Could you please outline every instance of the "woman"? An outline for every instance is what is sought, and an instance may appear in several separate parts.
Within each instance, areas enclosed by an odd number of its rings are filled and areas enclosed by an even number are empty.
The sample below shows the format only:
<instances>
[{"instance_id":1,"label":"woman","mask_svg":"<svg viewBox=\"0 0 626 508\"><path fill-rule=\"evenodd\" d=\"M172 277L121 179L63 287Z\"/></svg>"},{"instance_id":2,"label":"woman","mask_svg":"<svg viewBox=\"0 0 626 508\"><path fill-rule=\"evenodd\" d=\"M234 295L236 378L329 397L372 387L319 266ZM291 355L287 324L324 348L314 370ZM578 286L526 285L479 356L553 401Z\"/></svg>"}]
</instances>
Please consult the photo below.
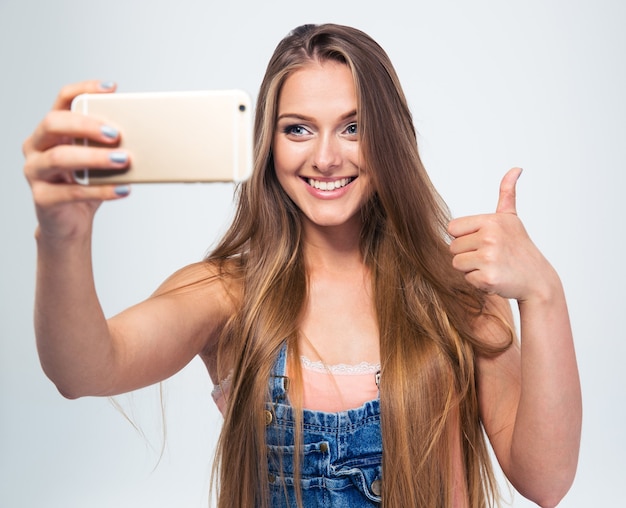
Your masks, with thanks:
<instances>
[{"instance_id":1,"label":"woman","mask_svg":"<svg viewBox=\"0 0 626 508\"><path fill-rule=\"evenodd\" d=\"M270 61L259 94L255 127L255 166L252 178L240 187L236 218L220 244L206 260L176 272L147 300L107 320L94 291L90 248L92 219L100 203L128 195L128 187L84 187L73 184L70 171L81 167L126 168L132 156L114 149L119 133L95 119L66 111L77 93L115 90L94 81L63 88L52 111L24 144L25 173L31 185L39 220L36 331L42 366L64 396L114 395L164 380L200 354L216 386L214 396L225 417L216 463L220 506L366 506L481 507L498 502L483 429L507 478L525 496L543 506L555 506L570 487L575 473L580 435L581 406L578 374L565 299L557 274L532 243L515 213L515 184L521 170L513 169L503 179L496 214L450 220L421 163L410 112L393 67L383 50L363 32L338 25L299 26L281 41ZM515 339L508 299L519 301L521 342ZM103 143L109 148L71 146L67 141L78 136Z\"/></svg>"}]
</instances>

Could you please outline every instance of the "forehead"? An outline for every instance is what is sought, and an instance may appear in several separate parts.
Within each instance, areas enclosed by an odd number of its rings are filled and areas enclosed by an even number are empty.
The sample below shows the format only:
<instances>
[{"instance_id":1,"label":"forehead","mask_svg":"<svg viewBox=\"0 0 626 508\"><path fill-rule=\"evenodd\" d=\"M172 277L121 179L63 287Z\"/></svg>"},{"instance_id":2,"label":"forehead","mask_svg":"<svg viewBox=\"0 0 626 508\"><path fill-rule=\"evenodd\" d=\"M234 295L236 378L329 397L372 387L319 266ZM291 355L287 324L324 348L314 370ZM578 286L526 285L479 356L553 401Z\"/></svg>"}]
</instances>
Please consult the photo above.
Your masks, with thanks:
<instances>
[{"instance_id":1,"label":"forehead","mask_svg":"<svg viewBox=\"0 0 626 508\"><path fill-rule=\"evenodd\" d=\"M286 110L329 109L338 108L342 110L356 109L357 100L354 80L349 67L345 64L334 61L322 61L314 60L290 74L286 79L282 87L279 98L279 113ZM346 111L336 111L341 114Z\"/></svg>"}]
</instances>

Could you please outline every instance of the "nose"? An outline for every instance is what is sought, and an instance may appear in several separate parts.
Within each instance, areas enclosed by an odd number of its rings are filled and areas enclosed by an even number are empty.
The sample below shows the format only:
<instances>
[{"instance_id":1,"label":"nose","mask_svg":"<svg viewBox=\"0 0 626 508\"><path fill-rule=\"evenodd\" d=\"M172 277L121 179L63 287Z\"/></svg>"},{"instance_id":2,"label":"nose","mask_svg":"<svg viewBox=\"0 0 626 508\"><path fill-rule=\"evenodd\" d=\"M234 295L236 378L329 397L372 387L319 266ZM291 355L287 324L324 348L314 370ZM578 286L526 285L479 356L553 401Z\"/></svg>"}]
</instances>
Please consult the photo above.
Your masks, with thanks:
<instances>
[{"instance_id":1,"label":"nose","mask_svg":"<svg viewBox=\"0 0 626 508\"><path fill-rule=\"evenodd\" d=\"M320 136L317 141L313 159L313 165L316 170L324 174L331 172L335 169L340 166L342 157L341 156L341 141L334 135L329 133Z\"/></svg>"}]
</instances>

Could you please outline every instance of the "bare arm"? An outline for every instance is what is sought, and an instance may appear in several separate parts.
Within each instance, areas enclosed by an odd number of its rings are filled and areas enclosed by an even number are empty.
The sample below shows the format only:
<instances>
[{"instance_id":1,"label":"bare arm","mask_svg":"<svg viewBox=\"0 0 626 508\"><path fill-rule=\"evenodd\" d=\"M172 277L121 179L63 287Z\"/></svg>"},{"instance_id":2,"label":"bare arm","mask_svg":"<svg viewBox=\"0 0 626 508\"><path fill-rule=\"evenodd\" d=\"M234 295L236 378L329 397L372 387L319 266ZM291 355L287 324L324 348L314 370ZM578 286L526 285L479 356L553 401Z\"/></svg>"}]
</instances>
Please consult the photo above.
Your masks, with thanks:
<instances>
[{"instance_id":1,"label":"bare arm","mask_svg":"<svg viewBox=\"0 0 626 508\"><path fill-rule=\"evenodd\" d=\"M229 298L221 281L212 276L209 266L203 263L186 267L172 276L148 299L106 320L93 287L93 277L81 276L65 250L66 258L53 265L54 257L41 255L38 263L47 263L49 268L38 268L35 322L38 351L45 372L65 397L72 398L88 395L115 395L158 382L176 373L197 355L210 351L231 308ZM69 270L62 268L66 262Z\"/></svg>"},{"instance_id":2,"label":"bare arm","mask_svg":"<svg viewBox=\"0 0 626 508\"><path fill-rule=\"evenodd\" d=\"M556 506L569 489L576 473L581 427L581 397L576 362L565 302L561 292L542 304L540 300L528 307L528 302L520 303L521 344L516 343L506 352L495 358L480 357L477 362L480 412L485 428L500 464L507 477L520 493L544 507Z\"/></svg>"},{"instance_id":3,"label":"bare arm","mask_svg":"<svg viewBox=\"0 0 626 508\"><path fill-rule=\"evenodd\" d=\"M52 110L23 144L26 159L24 173L31 187L39 224L37 230L37 280L35 310L35 328L39 353L43 369L65 396L108 395L140 387L168 377L206 348L222 322L225 310L222 285L218 283L193 284L209 277L205 265L192 266L173 276L153 297L107 321L102 310L95 290L91 262L91 235L94 215L102 202L126 196L128 189L109 186L83 186L73 183L72 170L83 168L124 168L130 159L119 159L116 145L120 134L113 128L95 119L67 111L72 98L82 92L109 92L97 82L86 82L64 88L59 95ZM101 143L105 147L90 147L71 144L73 138L87 138ZM194 286L196 292L176 289Z\"/></svg>"},{"instance_id":4,"label":"bare arm","mask_svg":"<svg viewBox=\"0 0 626 508\"><path fill-rule=\"evenodd\" d=\"M38 249L34 323L38 352L43 369L64 396L72 398L82 394L99 394L103 375L114 362L114 353L107 324L95 291L91 266L90 238L68 242L46 238L38 230L37 237Z\"/></svg>"},{"instance_id":5,"label":"bare arm","mask_svg":"<svg viewBox=\"0 0 626 508\"><path fill-rule=\"evenodd\" d=\"M460 219L451 223L450 231L456 238L451 244L455 267L466 273L466 278L478 287L490 293L517 300L520 314L521 342L495 358L478 358L479 398L482 419L496 455L508 479L524 496L545 507L555 506L569 489L576 472L580 440L582 409L579 377L567 307L560 279L552 267L531 242L515 213L515 183L519 174L514 171L504 177L497 214ZM510 309L505 301L495 296L489 300L512 325ZM496 338L496 329L492 322L479 332L488 340Z\"/></svg>"}]
</instances>

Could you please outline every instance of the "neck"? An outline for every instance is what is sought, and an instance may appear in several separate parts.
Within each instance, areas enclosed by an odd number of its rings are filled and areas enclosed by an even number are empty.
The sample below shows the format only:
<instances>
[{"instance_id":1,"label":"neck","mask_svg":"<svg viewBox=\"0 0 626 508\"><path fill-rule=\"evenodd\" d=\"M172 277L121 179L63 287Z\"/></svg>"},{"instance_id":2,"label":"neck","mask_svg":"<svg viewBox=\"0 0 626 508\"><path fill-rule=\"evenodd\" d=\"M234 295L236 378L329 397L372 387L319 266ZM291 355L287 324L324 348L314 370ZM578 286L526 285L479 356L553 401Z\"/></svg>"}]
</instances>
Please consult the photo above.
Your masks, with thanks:
<instances>
[{"instance_id":1,"label":"neck","mask_svg":"<svg viewBox=\"0 0 626 508\"><path fill-rule=\"evenodd\" d=\"M304 241L303 245L305 260L309 274L323 269L326 273L333 272L339 272L363 267L363 261L360 246L360 224L346 224L339 226L329 226L321 227L308 223L304 226Z\"/></svg>"}]
</instances>

